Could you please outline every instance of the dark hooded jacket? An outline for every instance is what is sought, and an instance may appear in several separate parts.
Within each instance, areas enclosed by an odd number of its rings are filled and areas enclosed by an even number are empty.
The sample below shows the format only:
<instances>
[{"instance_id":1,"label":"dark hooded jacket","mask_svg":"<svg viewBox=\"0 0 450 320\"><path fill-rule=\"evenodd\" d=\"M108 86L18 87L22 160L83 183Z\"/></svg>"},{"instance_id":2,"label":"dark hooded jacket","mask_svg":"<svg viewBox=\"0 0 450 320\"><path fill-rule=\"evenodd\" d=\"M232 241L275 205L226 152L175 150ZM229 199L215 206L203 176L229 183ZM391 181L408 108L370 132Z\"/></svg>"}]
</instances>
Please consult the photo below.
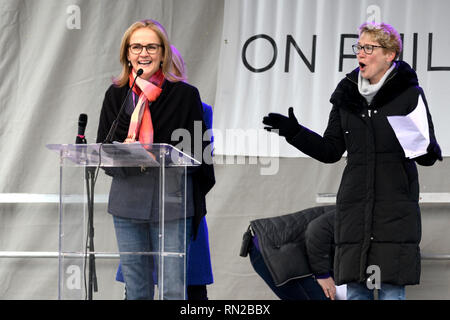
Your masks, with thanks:
<instances>
[{"instance_id":1,"label":"dark hooded jacket","mask_svg":"<svg viewBox=\"0 0 450 320\"><path fill-rule=\"evenodd\" d=\"M302 126L298 133L287 141L306 154L322 162L331 163L338 161L347 150L347 161L337 195L336 205L334 278L337 285L352 282L363 282L372 274L367 272L367 268L372 265L379 266L381 282L397 285L407 285L418 284L420 279L420 257L421 223L419 203L419 184L416 162L422 165L433 165L437 158L436 154L430 151L430 147L440 152L435 136L431 117L423 91L419 86L415 71L405 62L397 61L396 66L374 98L370 106L358 90L358 68L348 74L338 85L331 97L330 101L333 105L323 137ZM386 116L405 116L415 109L421 97L427 110L430 139L429 153L413 159L407 158Z\"/></svg>"},{"instance_id":2,"label":"dark hooded jacket","mask_svg":"<svg viewBox=\"0 0 450 320\"><path fill-rule=\"evenodd\" d=\"M292 280L309 276L313 274L318 275L329 274L332 270L334 248L333 247L333 238L335 207L334 204L329 206L321 206L305 209L294 213L273 217L254 220L250 222L250 228L258 240L259 250L276 286L280 286Z\"/></svg>"}]
</instances>

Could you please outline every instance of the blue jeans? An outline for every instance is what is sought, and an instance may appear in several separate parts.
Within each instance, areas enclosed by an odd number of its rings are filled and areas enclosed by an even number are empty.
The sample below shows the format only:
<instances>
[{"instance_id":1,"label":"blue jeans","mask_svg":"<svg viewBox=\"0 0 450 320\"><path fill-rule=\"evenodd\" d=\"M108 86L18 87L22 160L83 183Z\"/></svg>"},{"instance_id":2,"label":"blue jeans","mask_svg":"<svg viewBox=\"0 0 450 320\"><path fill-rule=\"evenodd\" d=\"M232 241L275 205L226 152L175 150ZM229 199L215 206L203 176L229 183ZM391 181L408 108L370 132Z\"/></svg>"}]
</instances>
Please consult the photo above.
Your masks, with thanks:
<instances>
[{"instance_id":1,"label":"blue jeans","mask_svg":"<svg viewBox=\"0 0 450 320\"><path fill-rule=\"evenodd\" d=\"M147 299L154 299L154 287L156 280L153 275L155 270L158 271L158 255L120 254L120 261L124 280L126 287L126 298L130 300ZM113 216L114 225L119 249L120 252L158 252L159 240L159 223ZM170 255L163 258L164 285L163 290L163 299L172 299L181 300L185 298L186 294L184 286L185 282L185 267L186 263L185 259L177 255ZM180 252L184 251L184 224L179 222L183 220L174 220L165 222L165 239L164 252ZM186 218L186 249L188 249L191 236L192 218Z\"/></svg>"},{"instance_id":2,"label":"blue jeans","mask_svg":"<svg viewBox=\"0 0 450 320\"><path fill-rule=\"evenodd\" d=\"M365 283L352 282L347 284L347 300L374 300L374 289L368 289ZM385 283L381 283L381 287L378 291L378 300L405 300L405 286L393 285Z\"/></svg>"},{"instance_id":3,"label":"blue jeans","mask_svg":"<svg viewBox=\"0 0 450 320\"><path fill-rule=\"evenodd\" d=\"M319 284L313 276L309 276L302 278L291 280L280 286L276 286L259 250L251 243L249 251L250 260L253 267L275 294L282 300L328 300Z\"/></svg>"}]
</instances>

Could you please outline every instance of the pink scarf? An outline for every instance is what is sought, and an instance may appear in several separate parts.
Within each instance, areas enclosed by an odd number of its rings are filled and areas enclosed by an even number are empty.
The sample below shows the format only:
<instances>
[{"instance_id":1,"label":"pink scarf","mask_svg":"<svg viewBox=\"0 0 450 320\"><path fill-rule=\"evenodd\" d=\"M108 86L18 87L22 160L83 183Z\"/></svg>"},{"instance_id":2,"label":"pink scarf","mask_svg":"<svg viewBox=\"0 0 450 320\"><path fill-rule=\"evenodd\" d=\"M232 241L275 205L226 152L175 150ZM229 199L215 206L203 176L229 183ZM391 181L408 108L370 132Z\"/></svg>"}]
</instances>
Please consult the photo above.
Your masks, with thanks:
<instances>
[{"instance_id":1,"label":"pink scarf","mask_svg":"<svg viewBox=\"0 0 450 320\"><path fill-rule=\"evenodd\" d=\"M157 99L162 91L161 87L164 81L164 76L160 68L148 81L138 77L132 91L139 96L138 102L132 114L127 137L124 143L132 143L138 141L142 144L153 144L153 127L149 104ZM131 86L134 80L133 74L130 73L129 77L130 85Z\"/></svg>"}]
</instances>

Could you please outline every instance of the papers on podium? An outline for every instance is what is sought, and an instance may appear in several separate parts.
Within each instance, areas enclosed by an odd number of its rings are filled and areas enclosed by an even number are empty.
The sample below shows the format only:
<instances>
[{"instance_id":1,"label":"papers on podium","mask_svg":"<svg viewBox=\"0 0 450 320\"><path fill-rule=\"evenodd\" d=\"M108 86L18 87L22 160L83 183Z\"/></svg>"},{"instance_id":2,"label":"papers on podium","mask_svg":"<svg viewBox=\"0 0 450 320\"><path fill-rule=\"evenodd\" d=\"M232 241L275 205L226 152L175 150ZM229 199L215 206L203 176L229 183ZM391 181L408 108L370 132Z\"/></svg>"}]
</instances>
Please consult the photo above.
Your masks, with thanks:
<instances>
[{"instance_id":1,"label":"papers on podium","mask_svg":"<svg viewBox=\"0 0 450 320\"><path fill-rule=\"evenodd\" d=\"M412 159L427 153L427 148L430 142L428 120L426 108L421 96L419 95L417 107L413 111L405 116L388 116L387 118L397 137L405 153L405 157Z\"/></svg>"}]
</instances>

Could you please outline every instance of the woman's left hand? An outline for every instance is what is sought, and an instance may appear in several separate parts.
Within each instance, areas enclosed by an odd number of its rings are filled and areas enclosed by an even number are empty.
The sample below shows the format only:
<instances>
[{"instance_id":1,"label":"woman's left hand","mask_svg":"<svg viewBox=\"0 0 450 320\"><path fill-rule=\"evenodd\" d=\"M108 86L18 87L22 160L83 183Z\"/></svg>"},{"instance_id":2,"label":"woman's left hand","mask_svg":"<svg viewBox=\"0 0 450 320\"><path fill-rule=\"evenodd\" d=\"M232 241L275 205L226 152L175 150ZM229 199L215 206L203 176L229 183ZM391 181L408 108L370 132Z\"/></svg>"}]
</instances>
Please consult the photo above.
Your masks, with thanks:
<instances>
[{"instance_id":1,"label":"woman's left hand","mask_svg":"<svg viewBox=\"0 0 450 320\"><path fill-rule=\"evenodd\" d=\"M327 277L329 278L321 279L317 279L317 280L319 284L322 288L326 297L332 300L335 300L336 296L336 288L334 280L332 277Z\"/></svg>"}]
</instances>

